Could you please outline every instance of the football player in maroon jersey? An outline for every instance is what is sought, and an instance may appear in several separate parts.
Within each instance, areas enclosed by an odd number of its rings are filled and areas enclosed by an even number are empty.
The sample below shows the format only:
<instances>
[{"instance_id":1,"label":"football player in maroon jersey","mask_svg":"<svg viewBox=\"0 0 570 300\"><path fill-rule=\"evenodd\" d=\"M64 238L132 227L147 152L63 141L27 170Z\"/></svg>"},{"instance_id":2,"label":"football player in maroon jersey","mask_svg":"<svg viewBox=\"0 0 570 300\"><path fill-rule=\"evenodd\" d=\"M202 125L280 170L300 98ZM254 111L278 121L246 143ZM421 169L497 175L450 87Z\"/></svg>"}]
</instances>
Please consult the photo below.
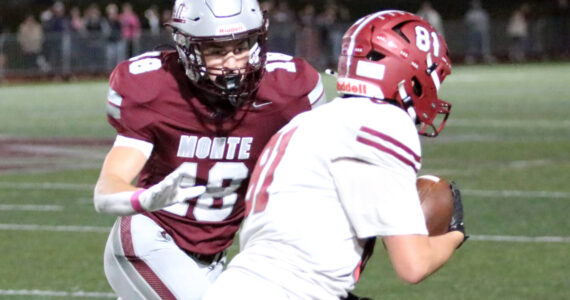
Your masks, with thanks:
<instances>
[{"instance_id":1,"label":"football player in maroon jersey","mask_svg":"<svg viewBox=\"0 0 570 300\"><path fill-rule=\"evenodd\" d=\"M158 51L145 53L119 64L111 74L107 108L108 120L117 132L115 143L107 155L94 191L94 204L98 212L119 216L109 236L104 255L105 273L111 286L121 299L201 299L203 293L221 272L225 262L226 250L230 245L244 215L244 194L254 165L268 139L294 116L326 101L320 74L304 60L279 53L266 53L265 43L268 25L256 0L210 0L202 1L176 0L170 24L177 51Z\"/></svg>"}]
</instances>

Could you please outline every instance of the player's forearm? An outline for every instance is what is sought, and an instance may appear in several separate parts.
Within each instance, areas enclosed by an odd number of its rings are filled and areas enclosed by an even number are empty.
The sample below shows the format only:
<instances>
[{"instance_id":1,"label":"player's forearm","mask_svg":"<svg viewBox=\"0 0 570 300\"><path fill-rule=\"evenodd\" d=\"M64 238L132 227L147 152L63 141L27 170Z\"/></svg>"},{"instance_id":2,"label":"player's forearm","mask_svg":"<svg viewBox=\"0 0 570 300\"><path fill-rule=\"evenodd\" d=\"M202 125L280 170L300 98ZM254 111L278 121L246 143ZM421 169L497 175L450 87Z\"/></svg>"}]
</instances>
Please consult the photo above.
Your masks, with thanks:
<instances>
[{"instance_id":1,"label":"player's forearm","mask_svg":"<svg viewBox=\"0 0 570 300\"><path fill-rule=\"evenodd\" d=\"M430 256L427 260L429 261L426 277L433 273L443 266L451 257L455 250L459 245L463 239L463 234L457 231L454 231L438 236L429 237L430 248Z\"/></svg>"},{"instance_id":2,"label":"player's forearm","mask_svg":"<svg viewBox=\"0 0 570 300\"><path fill-rule=\"evenodd\" d=\"M120 180L113 180L109 178L102 177L97 183L94 192L94 205L97 212L123 216L124 215L131 215L137 213L137 212L133 206L133 197L138 188Z\"/></svg>"},{"instance_id":3,"label":"player's forearm","mask_svg":"<svg viewBox=\"0 0 570 300\"><path fill-rule=\"evenodd\" d=\"M133 204L133 198L137 198L136 197L135 191L125 191L127 192L122 192L110 194L102 194L95 192L94 195L94 205L97 212L120 216L131 215L138 213Z\"/></svg>"},{"instance_id":4,"label":"player's forearm","mask_svg":"<svg viewBox=\"0 0 570 300\"><path fill-rule=\"evenodd\" d=\"M418 235L408 236L402 236L384 237L384 241L388 250L394 269L400 278L409 283L415 284L420 282L436 271L447 262L453 253L454 249L458 246L463 237L460 232L451 232L443 235L431 237Z\"/></svg>"}]
</instances>

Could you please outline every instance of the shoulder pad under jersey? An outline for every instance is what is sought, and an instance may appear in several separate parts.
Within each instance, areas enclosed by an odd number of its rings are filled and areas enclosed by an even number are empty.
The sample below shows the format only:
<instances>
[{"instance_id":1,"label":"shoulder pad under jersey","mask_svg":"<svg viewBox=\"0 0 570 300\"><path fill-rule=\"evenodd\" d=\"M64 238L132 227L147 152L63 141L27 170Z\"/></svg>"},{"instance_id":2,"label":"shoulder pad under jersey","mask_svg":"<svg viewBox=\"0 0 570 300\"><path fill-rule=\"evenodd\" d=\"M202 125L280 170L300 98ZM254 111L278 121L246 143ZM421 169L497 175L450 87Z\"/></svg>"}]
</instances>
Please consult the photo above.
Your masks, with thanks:
<instances>
[{"instance_id":1,"label":"shoulder pad under jersey","mask_svg":"<svg viewBox=\"0 0 570 300\"><path fill-rule=\"evenodd\" d=\"M320 100L324 95L324 87L321 80L320 75L308 62L301 58L289 56L285 54L269 52L267 56L266 71L260 87L260 93L265 94L274 94L283 96L281 97L275 97L277 101L281 99L300 98L306 98L311 105Z\"/></svg>"}]
</instances>

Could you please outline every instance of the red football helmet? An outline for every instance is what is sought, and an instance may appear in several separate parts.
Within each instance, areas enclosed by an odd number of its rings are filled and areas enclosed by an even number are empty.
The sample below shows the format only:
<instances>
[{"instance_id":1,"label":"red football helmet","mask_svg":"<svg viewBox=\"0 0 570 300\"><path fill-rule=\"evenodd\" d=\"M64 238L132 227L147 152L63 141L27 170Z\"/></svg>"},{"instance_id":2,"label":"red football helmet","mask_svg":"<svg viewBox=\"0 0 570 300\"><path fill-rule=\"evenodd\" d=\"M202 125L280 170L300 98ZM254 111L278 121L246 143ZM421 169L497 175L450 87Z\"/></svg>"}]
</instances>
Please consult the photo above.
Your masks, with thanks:
<instances>
[{"instance_id":1,"label":"red football helmet","mask_svg":"<svg viewBox=\"0 0 570 300\"><path fill-rule=\"evenodd\" d=\"M444 126L450 112L451 104L438 98L437 92L441 83L451 71L451 65L445 40L427 21L411 13L391 10L379 12L363 17L350 27L342 38L342 50L338 66L337 90L341 94L364 96L389 101L403 108L417 124L419 134L431 137L437 136Z\"/></svg>"}]
</instances>

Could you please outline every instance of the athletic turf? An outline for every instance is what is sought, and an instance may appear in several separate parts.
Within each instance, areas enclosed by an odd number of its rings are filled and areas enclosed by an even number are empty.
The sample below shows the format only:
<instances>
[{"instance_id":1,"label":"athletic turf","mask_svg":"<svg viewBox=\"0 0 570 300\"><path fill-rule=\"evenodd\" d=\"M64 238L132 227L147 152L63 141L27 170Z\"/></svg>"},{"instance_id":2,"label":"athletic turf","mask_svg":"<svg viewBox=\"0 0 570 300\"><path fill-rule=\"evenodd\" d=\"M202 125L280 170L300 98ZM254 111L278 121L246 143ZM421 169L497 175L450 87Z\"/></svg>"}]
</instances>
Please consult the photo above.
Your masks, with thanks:
<instances>
[{"instance_id":1,"label":"athletic turf","mask_svg":"<svg viewBox=\"0 0 570 300\"><path fill-rule=\"evenodd\" d=\"M380 242L358 285L355 294L379 299L568 299L570 292L570 184L570 130L568 84L569 64L512 65L456 67L441 88L441 97L453 103L452 114L445 129L437 139L424 139L422 174L436 174L457 182L463 191L467 231L473 236L440 271L418 285L410 286L398 280ZM0 299L112 299L113 295L103 273L102 255L108 229L115 218L95 213L92 203L92 189L105 153L114 134L105 119L106 81L91 82L12 85L0 85L0 254ZM334 80L323 74L329 98L333 98ZM231 255L238 250L233 245Z\"/></svg>"}]
</instances>

